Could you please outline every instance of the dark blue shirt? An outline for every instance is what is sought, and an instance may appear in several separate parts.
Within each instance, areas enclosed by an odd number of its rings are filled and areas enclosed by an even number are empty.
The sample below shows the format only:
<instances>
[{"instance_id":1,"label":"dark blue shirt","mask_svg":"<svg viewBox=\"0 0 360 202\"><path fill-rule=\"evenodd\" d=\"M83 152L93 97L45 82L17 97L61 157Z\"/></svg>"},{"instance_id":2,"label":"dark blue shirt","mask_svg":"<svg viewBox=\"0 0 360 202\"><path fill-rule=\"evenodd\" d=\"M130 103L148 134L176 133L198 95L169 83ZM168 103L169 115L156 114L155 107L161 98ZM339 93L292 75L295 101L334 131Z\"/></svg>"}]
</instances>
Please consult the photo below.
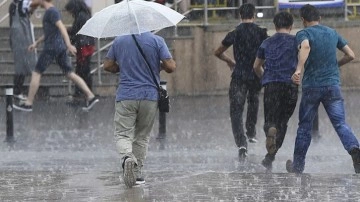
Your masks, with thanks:
<instances>
[{"instance_id":1,"label":"dark blue shirt","mask_svg":"<svg viewBox=\"0 0 360 202\"><path fill-rule=\"evenodd\" d=\"M56 50L59 52L66 50L66 46L59 29L56 25L56 21L57 22L62 19L61 18L60 12L54 7L49 7L51 8L47 9L44 15L43 19L43 23L44 37L45 37L44 42L44 50Z\"/></svg>"},{"instance_id":2,"label":"dark blue shirt","mask_svg":"<svg viewBox=\"0 0 360 202\"><path fill-rule=\"evenodd\" d=\"M291 77L294 72L296 68L297 62L297 47L296 40L295 36L289 34L283 33L277 33L272 36L264 41L261 45L257 53L257 57L261 59L265 60L264 72L262 80L262 84L264 85L271 82L279 82L292 83Z\"/></svg>"},{"instance_id":3,"label":"dark blue shirt","mask_svg":"<svg viewBox=\"0 0 360 202\"><path fill-rule=\"evenodd\" d=\"M300 31L296 34L297 44L300 45L302 41L309 40L310 48L310 52L307 60L305 64L303 77L302 82L302 87L320 87L325 86L340 85L340 73L336 55L337 49L342 49L347 43L335 30L325 26L321 25L314 25L306 28Z\"/></svg>"},{"instance_id":4,"label":"dark blue shirt","mask_svg":"<svg viewBox=\"0 0 360 202\"><path fill-rule=\"evenodd\" d=\"M253 80L257 78L254 72L253 67L254 62L256 57L256 53L259 47L264 40L268 37L266 28L262 28L257 25L253 23L242 23L236 27L236 29L228 33L224 39L221 44L227 47L233 45L234 58L236 63L235 68L232 74L232 78L233 77L244 80Z\"/></svg>"}]
</instances>

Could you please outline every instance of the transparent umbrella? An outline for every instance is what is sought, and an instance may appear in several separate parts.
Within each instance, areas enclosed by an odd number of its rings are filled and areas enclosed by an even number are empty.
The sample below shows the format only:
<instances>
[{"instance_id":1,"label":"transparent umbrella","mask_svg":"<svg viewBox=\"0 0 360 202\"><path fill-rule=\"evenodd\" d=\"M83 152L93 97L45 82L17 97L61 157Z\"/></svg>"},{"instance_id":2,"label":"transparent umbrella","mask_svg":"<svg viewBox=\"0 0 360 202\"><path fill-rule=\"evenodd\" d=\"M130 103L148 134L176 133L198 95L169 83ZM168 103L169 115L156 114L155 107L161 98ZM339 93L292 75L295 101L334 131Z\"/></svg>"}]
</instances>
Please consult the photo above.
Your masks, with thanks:
<instances>
[{"instance_id":1,"label":"transparent umbrella","mask_svg":"<svg viewBox=\"0 0 360 202\"><path fill-rule=\"evenodd\" d=\"M184 16L172 9L163 5L157 3L140 0L125 0L121 2L107 7L96 13L93 17L88 20L78 33L79 34L100 38L113 37L122 35L139 34L145 32L162 29L168 27L174 26L182 20L186 16Z\"/></svg>"}]
</instances>

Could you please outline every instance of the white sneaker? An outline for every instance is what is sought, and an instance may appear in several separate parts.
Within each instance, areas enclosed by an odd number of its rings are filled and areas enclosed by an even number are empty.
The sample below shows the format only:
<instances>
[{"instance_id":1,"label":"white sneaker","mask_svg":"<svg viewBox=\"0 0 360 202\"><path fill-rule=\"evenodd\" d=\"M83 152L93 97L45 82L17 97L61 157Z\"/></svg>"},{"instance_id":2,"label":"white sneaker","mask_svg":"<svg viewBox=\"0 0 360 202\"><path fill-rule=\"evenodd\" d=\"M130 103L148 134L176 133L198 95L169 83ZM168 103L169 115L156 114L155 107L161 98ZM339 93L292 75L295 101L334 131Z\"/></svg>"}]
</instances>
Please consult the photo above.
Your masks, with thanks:
<instances>
[{"instance_id":1,"label":"white sneaker","mask_svg":"<svg viewBox=\"0 0 360 202\"><path fill-rule=\"evenodd\" d=\"M145 182L144 178L140 177L141 178L136 178L135 186L136 185L140 185L145 184Z\"/></svg>"},{"instance_id":2,"label":"white sneaker","mask_svg":"<svg viewBox=\"0 0 360 202\"><path fill-rule=\"evenodd\" d=\"M27 97L26 96L22 94L17 94L19 95L14 94L13 97L20 100L25 101L27 100Z\"/></svg>"},{"instance_id":3,"label":"white sneaker","mask_svg":"<svg viewBox=\"0 0 360 202\"><path fill-rule=\"evenodd\" d=\"M83 111L89 111L98 101L99 103L99 100L96 96L89 101L87 101L87 105L81 109L85 110Z\"/></svg>"}]
</instances>

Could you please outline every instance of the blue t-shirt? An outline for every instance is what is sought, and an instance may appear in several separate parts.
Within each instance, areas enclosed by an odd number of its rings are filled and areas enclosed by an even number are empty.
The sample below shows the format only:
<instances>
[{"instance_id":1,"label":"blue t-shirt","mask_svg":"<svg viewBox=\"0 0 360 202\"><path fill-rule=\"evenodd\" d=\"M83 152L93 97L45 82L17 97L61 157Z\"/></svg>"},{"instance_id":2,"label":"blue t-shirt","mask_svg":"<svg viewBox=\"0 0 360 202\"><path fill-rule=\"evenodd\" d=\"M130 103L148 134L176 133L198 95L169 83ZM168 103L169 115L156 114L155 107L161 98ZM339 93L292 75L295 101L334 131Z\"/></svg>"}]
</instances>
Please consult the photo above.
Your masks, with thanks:
<instances>
[{"instance_id":1,"label":"blue t-shirt","mask_svg":"<svg viewBox=\"0 0 360 202\"><path fill-rule=\"evenodd\" d=\"M118 63L120 67L120 71L119 76L120 80L116 95L116 101L129 100L150 100L154 101L158 100L158 93L157 86L154 81L150 71L136 45L136 44L131 35L123 36L116 37L113 44L108 52L106 57ZM148 32L135 36L147 59L156 78L158 85L160 82L160 60L171 59L172 56L163 38Z\"/></svg>"},{"instance_id":2,"label":"blue t-shirt","mask_svg":"<svg viewBox=\"0 0 360 202\"><path fill-rule=\"evenodd\" d=\"M297 44L300 45L303 40L309 40L310 48L310 52L304 68L304 73L302 83L302 87L316 87L336 85L340 85L340 75L336 52L338 49L342 49L347 43L335 30L325 26L319 25L314 25L316 26L311 26L299 31L296 35Z\"/></svg>"},{"instance_id":3,"label":"blue t-shirt","mask_svg":"<svg viewBox=\"0 0 360 202\"><path fill-rule=\"evenodd\" d=\"M56 50L59 52L66 50L66 46L59 29L56 25L56 21L57 22L62 19L60 13L57 8L53 7L48 8L45 13L43 19L43 21L44 41L44 50Z\"/></svg>"},{"instance_id":4,"label":"blue t-shirt","mask_svg":"<svg viewBox=\"0 0 360 202\"><path fill-rule=\"evenodd\" d=\"M283 33L276 33L271 37L267 39L262 43L257 52L257 57L261 59L265 60L264 75L263 73L262 84L264 85L271 82L279 82L292 83L291 77L294 72L296 68L297 62L297 46L295 36L289 34Z\"/></svg>"}]
</instances>

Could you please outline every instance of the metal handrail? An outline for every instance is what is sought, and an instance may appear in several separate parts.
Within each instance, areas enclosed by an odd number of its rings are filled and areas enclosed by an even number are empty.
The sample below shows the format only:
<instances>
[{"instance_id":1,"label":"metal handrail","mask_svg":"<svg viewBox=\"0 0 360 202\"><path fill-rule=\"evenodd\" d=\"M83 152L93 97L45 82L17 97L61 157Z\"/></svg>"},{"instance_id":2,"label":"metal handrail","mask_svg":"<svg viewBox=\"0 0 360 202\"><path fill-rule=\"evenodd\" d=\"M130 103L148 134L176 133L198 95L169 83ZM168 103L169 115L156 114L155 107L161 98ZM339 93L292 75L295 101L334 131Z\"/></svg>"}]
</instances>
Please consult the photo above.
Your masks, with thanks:
<instances>
[{"instance_id":1,"label":"metal handrail","mask_svg":"<svg viewBox=\"0 0 360 202\"><path fill-rule=\"evenodd\" d=\"M203 25L206 26L208 25L208 11L225 10L236 10L240 8L238 7L207 7L205 4L203 8L199 7L197 8L193 8L190 10L195 11L204 11L204 18ZM259 10L262 9L274 9L278 10L277 6L255 6L255 9ZM207 2L207 0L204 1Z\"/></svg>"},{"instance_id":2,"label":"metal handrail","mask_svg":"<svg viewBox=\"0 0 360 202\"><path fill-rule=\"evenodd\" d=\"M9 17L9 13L6 13L2 18L1 16L0 23L0 24L4 21ZM4 6L4 4L5 6L8 0L3 0L0 4L0 8Z\"/></svg>"},{"instance_id":3,"label":"metal handrail","mask_svg":"<svg viewBox=\"0 0 360 202\"><path fill-rule=\"evenodd\" d=\"M0 24L4 21L9 17L9 13L5 14L0 20Z\"/></svg>"},{"instance_id":4,"label":"metal handrail","mask_svg":"<svg viewBox=\"0 0 360 202\"><path fill-rule=\"evenodd\" d=\"M5 3L9 0L4 0L0 3L0 7L3 7L1 6L5 5Z\"/></svg>"}]
</instances>

